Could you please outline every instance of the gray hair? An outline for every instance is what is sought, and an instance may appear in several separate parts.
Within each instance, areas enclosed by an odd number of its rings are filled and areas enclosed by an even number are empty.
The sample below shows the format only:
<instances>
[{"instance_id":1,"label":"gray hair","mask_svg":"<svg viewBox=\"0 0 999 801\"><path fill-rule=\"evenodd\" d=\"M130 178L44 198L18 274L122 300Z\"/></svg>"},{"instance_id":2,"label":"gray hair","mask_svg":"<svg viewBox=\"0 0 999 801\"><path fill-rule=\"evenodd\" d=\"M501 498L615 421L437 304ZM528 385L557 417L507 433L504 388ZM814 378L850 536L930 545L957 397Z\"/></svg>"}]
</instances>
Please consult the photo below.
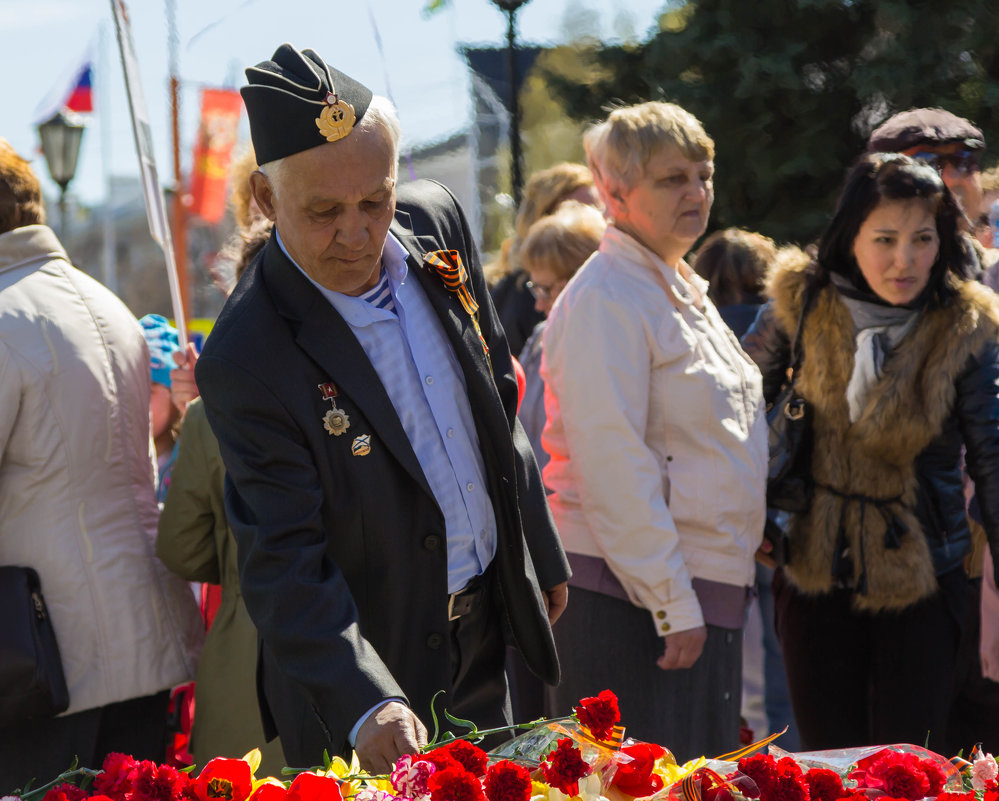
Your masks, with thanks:
<instances>
[{"instance_id":1,"label":"gray hair","mask_svg":"<svg viewBox=\"0 0 999 801\"><path fill-rule=\"evenodd\" d=\"M395 106L385 97L374 94L360 122L356 124L354 131L367 132L381 128L387 134L392 147L393 155L392 164L396 165L399 157L402 129ZM259 165L258 169L273 183L278 177L287 156Z\"/></svg>"}]
</instances>

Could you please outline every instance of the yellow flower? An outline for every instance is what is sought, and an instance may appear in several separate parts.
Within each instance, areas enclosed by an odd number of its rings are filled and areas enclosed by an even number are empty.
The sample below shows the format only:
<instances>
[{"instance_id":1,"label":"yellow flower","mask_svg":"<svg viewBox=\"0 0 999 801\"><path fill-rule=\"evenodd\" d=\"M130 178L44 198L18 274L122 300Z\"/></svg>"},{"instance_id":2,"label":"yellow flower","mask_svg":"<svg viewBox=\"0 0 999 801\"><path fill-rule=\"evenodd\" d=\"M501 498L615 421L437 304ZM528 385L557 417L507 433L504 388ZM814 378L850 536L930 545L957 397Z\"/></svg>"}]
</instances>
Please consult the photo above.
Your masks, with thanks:
<instances>
[{"instance_id":1,"label":"yellow flower","mask_svg":"<svg viewBox=\"0 0 999 801\"><path fill-rule=\"evenodd\" d=\"M671 755L658 759L654 767L654 772L663 778L665 787L676 783L695 770L706 765L707 761L703 756L697 758L689 761L681 766L676 764Z\"/></svg>"}]
</instances>

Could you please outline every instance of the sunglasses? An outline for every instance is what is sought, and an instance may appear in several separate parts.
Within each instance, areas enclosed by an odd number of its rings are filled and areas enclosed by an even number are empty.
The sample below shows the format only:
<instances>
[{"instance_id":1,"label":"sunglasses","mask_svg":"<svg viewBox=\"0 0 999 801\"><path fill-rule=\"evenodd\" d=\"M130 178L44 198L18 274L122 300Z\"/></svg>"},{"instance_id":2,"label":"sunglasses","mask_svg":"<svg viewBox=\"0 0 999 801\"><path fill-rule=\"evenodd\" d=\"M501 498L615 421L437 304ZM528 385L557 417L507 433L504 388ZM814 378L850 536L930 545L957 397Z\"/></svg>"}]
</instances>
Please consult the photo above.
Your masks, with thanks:
<instances>
[{"instance_id":1,"label":"sunglasses","mask_svg":"<svg viewBox=\"0 0 999 801\"><path fill-rule=\"evenodd\" d=\"M535 299L544 301L552 298L554 293L556 293L559 285L565 282L559 281L551 285L542 285L529 280L524 285L530 292Z\"/></svg>"},{"instance_id":2,"label":"sunglasses","mask_svg":"<svg viewBox=\"0 0 999 801\"><path fill-rule=\"evenodd\" d=\"M944 169L948 164L964 177L980 170L979 155L973 151L963 150L955 153L947 154L929 151L920 151L912 154L912 158L934 168L938 173L942 174Z\"/></svg>"}]
</instances>

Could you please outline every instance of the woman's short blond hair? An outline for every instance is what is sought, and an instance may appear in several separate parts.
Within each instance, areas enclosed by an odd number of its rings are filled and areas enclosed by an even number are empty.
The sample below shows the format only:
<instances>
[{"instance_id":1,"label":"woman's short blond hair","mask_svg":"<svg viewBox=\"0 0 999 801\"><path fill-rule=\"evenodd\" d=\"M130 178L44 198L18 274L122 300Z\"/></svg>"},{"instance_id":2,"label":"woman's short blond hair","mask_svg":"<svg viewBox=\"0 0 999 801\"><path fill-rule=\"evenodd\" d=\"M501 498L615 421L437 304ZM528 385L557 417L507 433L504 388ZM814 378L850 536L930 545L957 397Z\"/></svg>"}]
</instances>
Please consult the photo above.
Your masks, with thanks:
<instances>
[{"instance_id":1,"label":"woman's short blond hair","mask_svg":"<svg viewBox=\"0 0 999 801\"><path fill-rule=\"evenodd\" d=\"M0 233L4 233L29 225L45 223L46 218L43 198L39 181L29 162L20 156L6 139L0 138Z\"/></svg>"},{"instance_id":2,"label":"woman's short blond hair","mask_svg":"<svg viewBox=\"0 0 999 801\"><path fill-rule=\"evenodd\" d=\"M677 148L684 157L693 162L707 161L714 158L714 143L696 117L678 105L658 100L613 110L604 121L596 124L586 131L583 141L588 163L598 189L607 203L608 196L616 195L633 187L641 178L650 159L668 145Z\"/></svg>"},{"instance_id":3,"label":"woman's short blond hair","mask_svg":"<svg viewBox=\"0 0 999 801\"><path fill-rule=\"evenodd\" d=\"M538 220L553 213L566 198L581 189L593 187L594 183L590 170L583 164L564 162L532 174L524 190L522 202L518 211L515 223L516 235L521 239L525 238L532 225Z\"/></svg>"},{"instance_id":4,"label":"woman's short blond hair","mask_svg":"<svg viewBox=\"0 0 999 801\"><path fill-rule=\"evenodd\" d=\"M540 219L551 214L571 195L581 189L595 186L589 169L583 164L564 162L533 173L524 188L523 197L516 216L513 235L504 240L497 260L486 267L487 279L492 285L521 265L519 261L519 249L531 226Z\"/></svg>"},{"instance_id":5,"label":"woman's short blond hair","mask_svg":"<svg viewBox=\"0 0 999 801\"><path fill-rule=\"evenodd\" d=\"M594 207L575 201L565 201L555 212L536 221L531 227L521 244L520 256L523 267L529 271L548 269L561 280L568 280L598 247L606 227L606 222L602 214Z\"/></svg>"}]
</instances>

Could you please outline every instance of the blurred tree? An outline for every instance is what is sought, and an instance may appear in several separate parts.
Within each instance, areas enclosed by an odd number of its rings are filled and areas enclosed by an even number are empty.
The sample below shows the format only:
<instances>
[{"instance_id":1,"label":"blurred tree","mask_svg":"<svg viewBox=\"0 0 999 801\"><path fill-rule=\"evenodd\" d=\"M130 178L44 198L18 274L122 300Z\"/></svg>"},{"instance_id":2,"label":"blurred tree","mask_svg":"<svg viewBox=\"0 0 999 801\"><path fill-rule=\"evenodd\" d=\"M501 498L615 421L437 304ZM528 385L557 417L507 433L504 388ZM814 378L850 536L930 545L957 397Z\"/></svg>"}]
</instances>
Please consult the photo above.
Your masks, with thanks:
<instances>
[{"instance_id":1,"label":"blurred tree","mask_svg":"<svg viewBox=\"0 0 999 801\"><path fill-rule=\"evenodd\" d=\"M643 44L578 50L571 71L549 61L542 65L544 78L572 116L584 121L602 117L609 105L659 99L675 101L696 115L716 141L716 199L711 227L743 226L781 240L806 244L820 233L830 214L847 166L864 148L870 130L893 113L909 107L939 105L980 125L994 149L999 149L999 5L993 0L759 0L749 3L726 0L672 0L660 18L658 34Z\"/></svg>"}]
</instances>

